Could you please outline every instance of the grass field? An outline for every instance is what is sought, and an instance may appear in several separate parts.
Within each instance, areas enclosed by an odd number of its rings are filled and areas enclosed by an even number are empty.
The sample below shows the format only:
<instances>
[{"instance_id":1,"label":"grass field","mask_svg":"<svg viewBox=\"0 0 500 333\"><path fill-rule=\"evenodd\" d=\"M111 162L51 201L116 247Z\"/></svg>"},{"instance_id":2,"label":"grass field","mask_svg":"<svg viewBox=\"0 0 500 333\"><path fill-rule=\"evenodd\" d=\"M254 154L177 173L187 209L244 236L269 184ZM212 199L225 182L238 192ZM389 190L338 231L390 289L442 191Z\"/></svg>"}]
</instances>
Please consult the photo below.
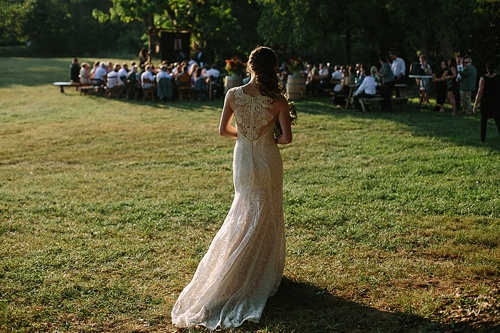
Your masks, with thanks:
<instances>
[{"instance_id":1,"label":"grass field","mask_svg":"<svg viewBox=\"0 0 500 333\"><path fill-rule=\"evenodd\" d=\"M70 88L64 95L50 82L68 80L70 59L0 58L0 180L0 332L173 332L169 313L180 291L189 282L198 263L224 219L233 199L232 152L234 141L218 136L217 128L223 100L200 102L145 103L82 95ZM234 332L498 332L500 328L500 139L492 121L489 126L485 145L479 141L479 117L453 116L407 106L389 114L374 110L366 113L334 109L328 97L297 101L299 117L293 144L281 148L285 173L284 184L287 260L282 287L269 301L260 324L245 324Z\"/></svg>"}]
</instances>

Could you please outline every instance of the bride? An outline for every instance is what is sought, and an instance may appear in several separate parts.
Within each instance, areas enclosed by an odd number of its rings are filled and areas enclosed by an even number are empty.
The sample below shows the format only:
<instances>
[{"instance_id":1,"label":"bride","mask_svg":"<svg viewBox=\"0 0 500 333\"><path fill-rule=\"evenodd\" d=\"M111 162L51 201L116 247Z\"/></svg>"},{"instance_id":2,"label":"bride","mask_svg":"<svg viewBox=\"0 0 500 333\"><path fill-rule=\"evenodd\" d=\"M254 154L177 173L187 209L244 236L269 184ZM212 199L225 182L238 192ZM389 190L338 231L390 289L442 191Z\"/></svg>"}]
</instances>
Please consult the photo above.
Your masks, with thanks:
<instances>
[{"instance_id":1,"label":"bride","mask_svg":"<svg viewBox=\"0 0 500 333\"><path fill-rule=\"evenodd\" d=\"M259 322L267 299L277 291L283 274L285 259L285 242L282 189L283 185L283 172L281 156L277 144L289 144L292 140L292 135L288 104L278 77L277 57L273 50L267 47L258 47L249 54L248 70L252 77L247 85L230 89L226 95L219 128L220 135L236 139L233 161L233 179L235 191L234 199L228 215L198 267L192 280L181 293L172 310L172 322L178 328L203 326L211 330L241 326L244 321ZM275 138L273 129L277 118L281 126L281 135ZM235 126L231 125L234 117Z\"/></svg>"}]
</instances>

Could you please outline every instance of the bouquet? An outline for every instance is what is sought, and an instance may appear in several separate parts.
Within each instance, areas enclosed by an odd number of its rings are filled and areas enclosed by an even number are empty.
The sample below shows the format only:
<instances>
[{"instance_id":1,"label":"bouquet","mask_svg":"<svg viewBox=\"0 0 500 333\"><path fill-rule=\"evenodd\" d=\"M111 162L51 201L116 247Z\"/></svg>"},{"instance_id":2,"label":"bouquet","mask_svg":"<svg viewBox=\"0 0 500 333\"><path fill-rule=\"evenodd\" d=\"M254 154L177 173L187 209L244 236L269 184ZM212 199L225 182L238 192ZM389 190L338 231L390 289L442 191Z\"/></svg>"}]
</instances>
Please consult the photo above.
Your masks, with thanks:
<instances>
[{"instance_id":1,"label":"bouquet","mask_svg":"<svg viewBox=\"0 0 500 333\"><path fill-rule=\"evenodd\" d=\"M297 109L294 103L292 102L288 102L290 120L292 125L295 125L297 120ZM282 131L279 121L278 117L275 122L274 131L274 135L275 139L281 135Z\"/></svg>"},{"instance_id":2,"label":"bouquet","mask_svg":"<svg viewBox=\"0 0 500 333\"><path fill-rule=\"evenodd\" d=\"M228 73L228 75L233 76L237 76L242 75L246 67L246 64L239 59L239 58L235 56L230 59L224 61L226 62L225 69Z\"/></svg>"}]
</instances>

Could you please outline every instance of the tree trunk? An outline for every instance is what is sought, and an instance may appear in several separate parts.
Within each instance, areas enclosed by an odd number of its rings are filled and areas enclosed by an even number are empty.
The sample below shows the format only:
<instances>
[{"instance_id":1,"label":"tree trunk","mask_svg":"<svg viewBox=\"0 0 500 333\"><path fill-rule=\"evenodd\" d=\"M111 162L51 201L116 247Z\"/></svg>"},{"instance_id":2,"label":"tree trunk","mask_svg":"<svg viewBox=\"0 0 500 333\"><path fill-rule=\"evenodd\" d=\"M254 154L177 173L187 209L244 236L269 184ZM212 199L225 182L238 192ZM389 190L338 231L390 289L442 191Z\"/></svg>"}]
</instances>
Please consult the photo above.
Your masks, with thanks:
<instances>
[{"instance_id":1,"label":"tree trunk","mask_svg":"<svg viewBox=\"0 0 500 333\"><path fill-rule=\"evenodd\" d=\"M446 29L442 29L441 31L438 31L437 35L441 49L444 59L454 58L454 52L452 43L447 31L443 31Z\"/></svg>"}]
</instances>

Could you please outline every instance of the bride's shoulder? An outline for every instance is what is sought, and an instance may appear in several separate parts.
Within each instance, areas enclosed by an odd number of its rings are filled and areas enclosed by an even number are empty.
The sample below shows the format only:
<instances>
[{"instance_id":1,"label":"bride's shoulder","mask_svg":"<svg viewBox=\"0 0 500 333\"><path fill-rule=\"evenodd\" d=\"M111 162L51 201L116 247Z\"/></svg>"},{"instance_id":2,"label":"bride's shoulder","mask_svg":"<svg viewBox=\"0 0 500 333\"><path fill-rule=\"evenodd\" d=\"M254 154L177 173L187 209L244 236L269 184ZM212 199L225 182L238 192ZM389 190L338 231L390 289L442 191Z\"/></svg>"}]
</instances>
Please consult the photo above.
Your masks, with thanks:
<instances>
[{"instance_id":1,"label":"bride's shoulder","mask_svg":"<svg viewBox=\"0 0 500 333\"><path fill-rule=\"evenodd\" d=\"M274 102L273 104L278 107L288 106L288 100L282 95L280 95L274 98Z\"/></svg>"}]
</instances>

